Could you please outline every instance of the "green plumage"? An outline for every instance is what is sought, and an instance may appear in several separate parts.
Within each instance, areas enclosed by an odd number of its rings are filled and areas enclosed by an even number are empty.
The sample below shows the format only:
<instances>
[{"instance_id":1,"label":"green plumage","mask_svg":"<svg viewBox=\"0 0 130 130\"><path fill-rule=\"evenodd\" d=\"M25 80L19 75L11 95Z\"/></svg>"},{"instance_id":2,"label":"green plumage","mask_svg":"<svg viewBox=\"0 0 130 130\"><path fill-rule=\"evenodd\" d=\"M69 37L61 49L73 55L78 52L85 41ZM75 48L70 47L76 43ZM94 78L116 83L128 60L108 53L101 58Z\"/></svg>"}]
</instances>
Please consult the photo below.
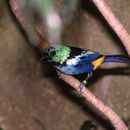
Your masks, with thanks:
<instances>
[{"instance_id":1,"label":"green plumage","mask_svg":"<svg viewBox=\"0 0 130 130\"><path fill-rule=\"evenodd\" d=\"M70 47L69 47L62 45L58 45L53 48L49 48L48 53L53 53L54 51L55 50L56 50L55 53L51 58L52 61L58 63L62 64L66 61L69 56L71 51Z\"/></svg>"}]
</instances>

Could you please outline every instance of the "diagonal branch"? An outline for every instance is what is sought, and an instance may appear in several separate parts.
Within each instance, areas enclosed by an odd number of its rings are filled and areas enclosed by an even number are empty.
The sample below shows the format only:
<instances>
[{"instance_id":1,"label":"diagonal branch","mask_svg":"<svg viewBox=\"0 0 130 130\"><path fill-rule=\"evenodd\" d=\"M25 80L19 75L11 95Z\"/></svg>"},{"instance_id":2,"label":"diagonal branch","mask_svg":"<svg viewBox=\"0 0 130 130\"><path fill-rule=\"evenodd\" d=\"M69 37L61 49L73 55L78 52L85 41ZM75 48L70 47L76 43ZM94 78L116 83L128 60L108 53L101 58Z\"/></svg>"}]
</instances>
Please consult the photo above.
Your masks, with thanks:
<instances>
[{"instance_id":1,"label":"diagonal branch","mask_svg":"<svg viewBox=\"0 0 130 130\"><path fill-rule=\"evenodd\" d=\"M130 55L130 47L129 45L130 41L130 37L129 35L120 22L119 22L111 11L109 7L107 6L103 0L92 0L97 7L100 11L109 24L119 37L126 48L127 51ZM83 91L82 96L96 108L102 113L105 115L108 120L112 123L113 127L117 130L128 130L128 128L126 126L117 114L114 112L100 100L91 92L86 88L84 87ZM21 13L21 11L19 3L17 3L21 0L9 0L13 11L16 16L22 27L26 30L28 26L27 25L29 24L26 19ZM80 82L76 79L71 76L66 75L59 73L59 76L72 87L76 89L77 90L80 84ZM39 41L41 41L40 39ZM41 49L40 47L39 49ZM39 48L39 45L38 46Z\"/></svg>"},{"instance_id":2,"label":"diagonal branch","mask_svg":"<svg viewBox=\"0 0 130 130\"><path fill-rule=\"evenodd\" d=\"M82 92L82 96L90 103L98 110L106 116L104 117L108 117L107 118L112 124L116 130L128 130L128 129L121 119L120 118L112 109L107 106L100 100L88 89L84 87ZM79 86L82 83L73 77L59 73L59 76L67 83L72 87L76 89L78 92Z\"/></svg>"},{"instance_id":3,"label":"diagonal branch","mask_svg":"<svg viewBox=\"0 0 130 130\"><path fill-rule=\"evenodd\" d=\"M127 52L129 55L130 57L130 36L126 30L120 22L112 12L111 10L105 2L104 0L91 0L95 5L101 13L107 22L111 27L113 30L117 35L122 42L122 43L127 51Z\"/></svg>"}]
</instances>

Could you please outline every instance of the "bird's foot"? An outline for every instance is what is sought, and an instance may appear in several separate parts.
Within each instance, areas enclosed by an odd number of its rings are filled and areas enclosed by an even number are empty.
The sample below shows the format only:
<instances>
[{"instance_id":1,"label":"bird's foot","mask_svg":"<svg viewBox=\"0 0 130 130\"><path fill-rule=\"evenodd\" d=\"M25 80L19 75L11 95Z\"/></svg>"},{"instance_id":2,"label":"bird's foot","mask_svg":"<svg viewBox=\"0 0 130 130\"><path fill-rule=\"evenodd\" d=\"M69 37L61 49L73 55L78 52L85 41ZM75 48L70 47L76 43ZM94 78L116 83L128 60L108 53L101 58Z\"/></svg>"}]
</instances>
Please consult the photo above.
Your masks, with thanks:
<instances>
[{"instance_id":1,"label":"bird's foot","mask_svg":"<svg viewBox=\"0 0 130 130\"><path fill-rule=\"evenodd\" d=\"M78 91L81 95L82 93L82 91L85 86L87 84L88 78L89 80L92 76L93 74L91 71L89 74L88 72L86 79L84 80L83 81L80 85L78 89Z\"/></svg>"},{"instance_id":2,"label":"bird's foot","mask_svg":"<svg viewBox=\"0 0 130 130\"><path fill-rule=\"evenodd\" d=\"M88 79L92 77L93 73L94 72L90 72L89 74L88 72L88 75L86 79Z\"/></svg>"},{"instance_id":3,"label":"bird's foot","mask_svg":"<svg viewBox=\"0 0 130 130\"><path fill-rule=\"evenodd\" d=\"M82 91L86 84L87 84L87 80L83 80L85 81L81 82L80 87L79 85L78 91L81 95L82 93Z\"/></svg>"}]
</instances>

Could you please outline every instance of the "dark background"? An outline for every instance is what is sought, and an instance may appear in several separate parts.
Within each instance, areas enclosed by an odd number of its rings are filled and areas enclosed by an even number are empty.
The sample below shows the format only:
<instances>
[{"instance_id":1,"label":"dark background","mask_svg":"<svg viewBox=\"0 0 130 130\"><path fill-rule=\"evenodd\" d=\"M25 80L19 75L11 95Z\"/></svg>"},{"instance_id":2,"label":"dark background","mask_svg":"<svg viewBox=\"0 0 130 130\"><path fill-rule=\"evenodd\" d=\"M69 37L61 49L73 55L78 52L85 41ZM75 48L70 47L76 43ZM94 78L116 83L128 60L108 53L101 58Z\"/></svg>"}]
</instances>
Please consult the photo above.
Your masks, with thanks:
<instances>
[{"instance_id":1,"label":"dark background","mask_svg":"<svg viewBox=\"0 0 130 130\"><path fill-rule=\"evenodd\" d=\"M59 79L58 78L54 70L45 63L41 63L40 58L41 58L35 50L29 46L27 42L21 32L16 22L12 17L9 7L8 2L4 0L0 0L0 123L1 127L5 130L43 130L42 125L44 125L49 130L79 130L82 125L84 121L92 119L98 124L100 130L107 130L106 125L100 121L101 114L97 111L98 115L93 113L89 107L89 105L66 84ZM86 0L86 2L82 0L76 12L71 25L68 25L65 29L63 35L63 41L69 45L71 45L96 51L105 54L123 54L127 55L120 41L112 31L98 12L92 3ZM94 76L89 82L88 86L91 91L101 99L108 105L124 120L128 123L130 123L130 66L123 64L105 64L102 68L96 71ZM121 22L130 34L130 0L105 0L117 17Z\"/></svg>"}]
</instances>

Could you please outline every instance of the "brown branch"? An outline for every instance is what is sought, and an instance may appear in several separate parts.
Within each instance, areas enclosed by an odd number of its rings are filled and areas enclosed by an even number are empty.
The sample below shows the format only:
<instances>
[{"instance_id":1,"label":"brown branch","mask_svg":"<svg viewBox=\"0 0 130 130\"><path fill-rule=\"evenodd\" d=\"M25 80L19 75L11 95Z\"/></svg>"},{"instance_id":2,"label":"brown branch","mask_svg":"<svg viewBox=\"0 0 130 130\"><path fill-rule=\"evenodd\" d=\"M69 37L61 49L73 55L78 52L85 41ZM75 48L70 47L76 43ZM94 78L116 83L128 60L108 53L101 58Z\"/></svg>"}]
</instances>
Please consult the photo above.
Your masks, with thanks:
<instances>
[{"instance_id":1,"label":"brown branch","mask_svg":"<svg viewBox=\"0 0 130 130\"><path fill-rule=\"evenodd\" d=\"M120 22L112 12L111 10L104 1L105 0L92 0L95 5L99 10L103 16L106 20L109 25L110 25L113 30L117 35L122 42L122 43L125 47L127 51L127 52L129 55L130 57L130 36L126 30Z\"/></svg>"},{"instance_id":2,"label":"brown branch","mask_svg":"<svg viewBox=\"0 0 130 130\"><path fill-rule=\"evenodd\" d=\"M42 44L44 41L41 36L42 36L42 32L40 28L38 27L36 28L32 27L27 18L22 14L22 10L20 6L20 0L9 0L11 7L12 10L18 21L28 36L28 38L29 38L33 39L29 42L32 42L32 40L34 40L33 43L30 43L33 45L41 49L43 48L43 44Z\"/></svg>"},{"instance_id":3,"label":"brown branch","mask_svg":"<svg viewBox=\"0 0 130 130\"><path fill-rule=\"evenodd\" d=\"M90 91L85 87L84 87L81 95L89 102L98 110L104 114L107 118L113 125L116 130L128 130L128 128L126 126L117 114L113 111L112 110L112 109L107 106L100 100ZM59 73L60 77L67 83L77 90L78 92L79 86L82 83L73 77Z\"/></svg>"},{"instance_id":4,"label":"brown branch","mask_svg":"<svg viewBox=\"0 0 130 130\"><path fill-rule=\"evenodd\" d=\"M128 130L128 128L126 126L117 114L114 112L100 100L86 88L84 87L83 91L82 92L82 96L96 108L107 117L107 118L112 124L115 128L117 130ZM93 1L97 7L106 19L113 29L117 34L122 41L128 52L130 55L130 48L128 44L130 40L129 34L126 31L120 23L116 18L108 7L103 0L93 0ZM28 23L26 19L21 13L20 7L18 2L20 1L18 0L10 0L10 4L14 13L19 21L23 28L26 29ZM59 76L72 87L76 89L77 90L80 84L80 82L76 79L71 76L66 75L59 73Z\"/></svg>"},{"instance_id":5,"label":"brown branch","mask_svg":"<svg viewBox=\"0 0 130 130\"><path fill-rule=\"evenodd\" d=\"M24 29L26 30L29 24L26 18L23 16L22 11L20 7L20 3L19 2L21 1L17 0L9 0L11 7L12 10L16 17L18 21L21 25L23 28Z\"/></svg>"}]
</instances>

